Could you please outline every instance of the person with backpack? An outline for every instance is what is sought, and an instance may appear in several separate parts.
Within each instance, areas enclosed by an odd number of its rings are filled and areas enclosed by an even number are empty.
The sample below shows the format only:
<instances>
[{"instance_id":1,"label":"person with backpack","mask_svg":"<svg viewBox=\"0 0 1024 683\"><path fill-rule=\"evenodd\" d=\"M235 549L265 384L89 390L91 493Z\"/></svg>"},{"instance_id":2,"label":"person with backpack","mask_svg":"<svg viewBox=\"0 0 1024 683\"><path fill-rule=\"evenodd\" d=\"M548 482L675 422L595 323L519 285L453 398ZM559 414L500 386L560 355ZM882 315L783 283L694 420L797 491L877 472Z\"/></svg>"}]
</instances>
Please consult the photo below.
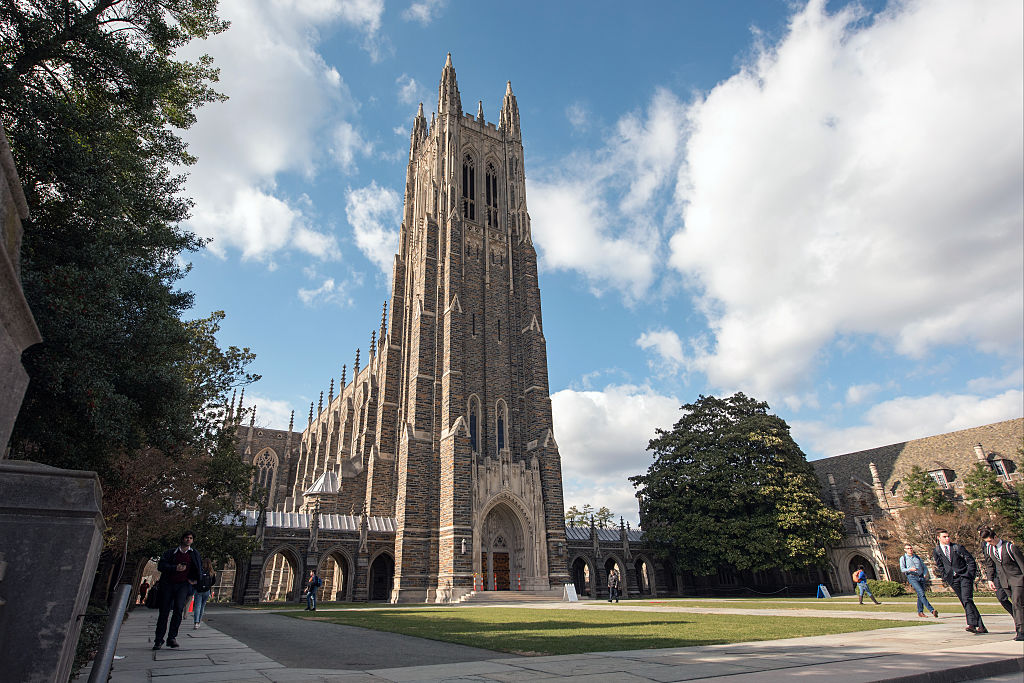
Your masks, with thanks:
<instances>
[{"instance_id":1,"label":"person with backpack","mask_svg":"<svg viewBox=\"0 0 1024 683\"><path fill-rule=\"evenodd\" d=\"M304 592L307 599L307 606L306 611L316 611L316 606L317 596L316 598L317 589L322 585L322 581L318 575L316 569L311 569Z\"/></svg>"},{"instance_id":2,"label":"person with backpack","mask_svg":"<svg viewBox=\"0 0 1024 683\"><path fill-rule=\"evenodd\" d=\"M196 630L200 627L205 606L211 596L213 586L216 579L216 575L211 562L208 558L203 560L203 571L200 579L196 586L193 606L194 630Z\"/></svg>"},{"instance_id":3,"label":"person with backpack","mask_svg":"<svg viewBox=\"0 0 1024 683\"><path fill-rule=\"evenodd\" d=\"M872 594L868 587L866 574L863 565L859 565L856 571L853 572L851 576L857 588L859 595L859 604L863 604L864 594L870 597L873 603L877 605L881 604Z\"/></svg>"},{"instance_id":4,"label":"person with backpack","mask_svg":"<svg viewBox=\"0 0 1024 683\"><path fill-rule=\"evenodd\" d=\"M998 586L1009 592L1016 633L1015 641L1024 641L1024 560L1019 549L1013 543L999 538L992 528L984 528L981 533L984 549L986 570L989 578L988 585L994 591Z\"/></svg>"}]
</instances>

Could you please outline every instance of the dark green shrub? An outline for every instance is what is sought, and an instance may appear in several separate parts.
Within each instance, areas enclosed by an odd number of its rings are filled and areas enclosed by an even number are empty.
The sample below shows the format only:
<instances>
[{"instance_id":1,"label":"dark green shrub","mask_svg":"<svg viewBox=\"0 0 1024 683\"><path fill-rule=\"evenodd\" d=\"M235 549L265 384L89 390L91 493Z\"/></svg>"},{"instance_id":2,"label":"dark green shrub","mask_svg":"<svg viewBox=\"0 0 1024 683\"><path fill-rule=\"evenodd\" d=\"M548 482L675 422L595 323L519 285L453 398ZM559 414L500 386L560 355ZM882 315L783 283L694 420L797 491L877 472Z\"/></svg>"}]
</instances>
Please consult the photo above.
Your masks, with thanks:
<instances>
[{"instance_id":1,"label":"dark green shrub","mask_svg":"<svg viewBox=\"0 0 1024 683\"><path fill-rule=\"evenodd\" d=\"M872 594L877 597L894 597L907 594L903 584L894 581L874 580L867 580L868 587Z\"/></svg>"}]
</instances>

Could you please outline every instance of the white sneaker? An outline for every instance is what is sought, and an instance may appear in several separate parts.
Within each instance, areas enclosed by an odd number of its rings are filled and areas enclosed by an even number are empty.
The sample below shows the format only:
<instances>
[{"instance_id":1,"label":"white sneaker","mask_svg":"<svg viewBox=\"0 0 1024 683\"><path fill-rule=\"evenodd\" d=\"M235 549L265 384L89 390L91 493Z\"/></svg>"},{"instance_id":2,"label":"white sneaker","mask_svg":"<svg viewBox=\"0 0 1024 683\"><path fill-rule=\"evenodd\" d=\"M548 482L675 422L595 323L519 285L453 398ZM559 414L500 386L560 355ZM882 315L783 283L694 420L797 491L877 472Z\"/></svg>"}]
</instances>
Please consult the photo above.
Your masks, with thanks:
<instances>
[{"instance_id":1,"label":"white sneaker","mask_svg":"<svg viewBox=\"0 0 1024 683\"><path fill-rule=\"evenodd\" d=\"M194 622L194 630L198 630L200 625L197 621L195 624Z\"/></svg>"}]
</instances>

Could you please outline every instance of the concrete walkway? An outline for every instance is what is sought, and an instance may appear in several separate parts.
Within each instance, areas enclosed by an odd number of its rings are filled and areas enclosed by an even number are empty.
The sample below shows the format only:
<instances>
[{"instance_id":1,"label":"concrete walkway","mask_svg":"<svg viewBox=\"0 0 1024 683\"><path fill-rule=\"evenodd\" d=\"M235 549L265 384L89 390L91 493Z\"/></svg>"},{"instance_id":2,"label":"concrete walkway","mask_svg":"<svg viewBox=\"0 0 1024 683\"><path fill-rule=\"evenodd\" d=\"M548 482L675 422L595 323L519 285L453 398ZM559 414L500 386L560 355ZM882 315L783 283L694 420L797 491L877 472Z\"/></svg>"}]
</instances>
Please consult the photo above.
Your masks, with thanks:
<instances>
[{"instance_id":1,"label":"concrete walkway","mask_svg":"<svg viewBox=\"0 0 1024 683\"><path fill-rule=\"evenodd\" d=\"M964 632L962 613L922 626L899 627L876 631L738 644L541 657L513 657L493 652L493 658L416 666L377 667L362 669L315 669L286 666L206 624L199 631L181 629L179 650L150 650L156 615L153 610L135 610L122 627L112 679L113 683L199 683L229 681L233 683L302 682L310 681L368 683L446 681L617 681L677 681L701 679L766 683L793 679L847 683L867 681L965 681L1024 671L1024 644L1012 640L1013 628L1008 614L985 617L991 634L978 637ZM405 665L398 648L389 647L388 638L409 638L356 629L348 637L393 657L394 665ZM244 614L257 621L270 616L253 611ZM435 649L448 645L422 640ZM565 608L561 603L550 603L551 608ZM292 621L298 629L309 623ZM78 680L88 680L88 669Z\"/></svg>"}]
</instances>

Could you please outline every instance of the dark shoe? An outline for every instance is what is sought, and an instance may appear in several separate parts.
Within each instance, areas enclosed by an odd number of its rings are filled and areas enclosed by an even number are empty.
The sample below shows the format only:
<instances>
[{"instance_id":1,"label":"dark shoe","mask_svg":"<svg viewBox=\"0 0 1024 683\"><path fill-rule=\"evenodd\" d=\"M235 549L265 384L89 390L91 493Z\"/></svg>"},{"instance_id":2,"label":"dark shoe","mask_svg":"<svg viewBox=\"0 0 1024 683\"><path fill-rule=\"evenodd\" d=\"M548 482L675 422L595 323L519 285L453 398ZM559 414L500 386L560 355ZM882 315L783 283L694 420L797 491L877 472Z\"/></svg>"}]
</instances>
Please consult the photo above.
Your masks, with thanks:
<instances>
[{"instance_id":1,"label":"dark shoe","mask_svg":"<svg viewBox=\"0 0 1024 683\"><path fill-rule=\"evenodd\" d=\"M968 625L965 629L965 631L973 633L977 633L977 628L973 626Z\"/></svg>"},{"instance_id":2,"label":"dark shoe","mask_svg":"<svg viewBox=\"0 0 1024 683\"><path fill-rule=\"evenodd\" d=\"M939 616L938 610L932 609L931 612L933 616L933 617L938 618Z\"/></svg>"},{"instance_id":3,"label":"dark shoe","mask_svg":"<svg viewBox=\"0 0 1024 683\"><path fill-rule=\"evenodd\" d=\"M1018 633L1014 639L1016 641L1024 641L1024 633Z\"/></svg>"},{"instance_id":4,"label":"dark shoe","mask_svg":"<svg viewBox=\"0 0 1024 683\"><path fill-rule=\"evenodd\" d=\"M924 617L926 616L924 612L918 612L918 616L920 617Z\"/></svg>"},{"instance_id":5,"label":"dark shoe","mask_svg":"<svg viewBox=\"0 0 1024 683\"><path fill-rule=\"evenodd\" d=\"M161 649L162 646L162 642L158 641L159 642L155 642L152 648L152 650L157 650Z\"/></svg>"},{"instance_id":6,"label":"dark shoe","mask_svg":"<svg viewBox=\"0 0 1024 683\"><path fill-rule=\"evenodd\" d=\"M167 643L168 647L174 649L179 647L179 643L175 639L171 638L173 639L168 639Z\"/></svg>"},{"instance_id":7,"label":"dark shoe","mask_svg":"<svg viewBox=\"0 0 1024 683\"><path fill-rule=\"evenodd\" d=\"M987 634L988 632L987 628L982 625L978 626L974 632L977 634Z\"/></svg>"}]
</instances>

